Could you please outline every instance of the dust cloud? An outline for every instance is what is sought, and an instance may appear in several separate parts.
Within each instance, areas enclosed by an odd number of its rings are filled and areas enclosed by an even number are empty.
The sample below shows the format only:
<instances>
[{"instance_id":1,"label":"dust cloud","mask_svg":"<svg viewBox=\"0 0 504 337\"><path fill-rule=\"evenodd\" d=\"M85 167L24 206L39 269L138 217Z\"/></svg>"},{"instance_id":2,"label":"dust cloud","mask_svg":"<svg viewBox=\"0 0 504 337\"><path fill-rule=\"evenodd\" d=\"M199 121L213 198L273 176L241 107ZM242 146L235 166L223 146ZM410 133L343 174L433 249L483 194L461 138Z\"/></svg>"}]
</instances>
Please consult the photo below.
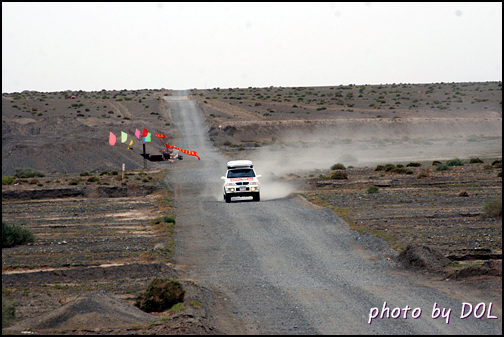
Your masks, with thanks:
<instances>
[{"instance_id":1,"label":"dust cloud","mask_svg":"<svg viewBox=\"0 0 504 337\"><path fill-rule=\"evenodd\" d=\"M291 129L274 133L270 143L242 153L243 159L253 160L256 172L261 175L261 200L267 200L285 197L298 189L290 180L296 181L290 177L329 174L332 164L341 163L348 167L368 167L389 163L395 164L425 161L476 158L502 158L502 127L500 118L492 120L481 118L458 118L454 119L444 118L398 120L390 119L386 121L354 120L342 120L335 124L312 128Z\"/></svg>"},{"instance_id":2,"label":"dust cloud","mask_svg":"<svg viewBox=\"0 0 504 337\"><path fill-rule=\"evenodd\" d=\"M374 166L378 164L393 163L393 164L437 160L463 159L481 157L502 157L502 135L498 130L487 135L479 133L458 132L461 130L430 130L414 128L410 126L406 132L391 134L386 137L371 137L361 133L355 133L352 137L341 138L339 134L321 132L316 135L296 132L291 132L281 137L282 141L256 149L247 158L253 161L257 172L262 175L261 182L264 199L282 198L295 191L296 187L289 182L289 175L313 174L316 172L328 174L333 164L342 163L347 167L351 166L358 167Z\"/></svg>"}]
</instances>

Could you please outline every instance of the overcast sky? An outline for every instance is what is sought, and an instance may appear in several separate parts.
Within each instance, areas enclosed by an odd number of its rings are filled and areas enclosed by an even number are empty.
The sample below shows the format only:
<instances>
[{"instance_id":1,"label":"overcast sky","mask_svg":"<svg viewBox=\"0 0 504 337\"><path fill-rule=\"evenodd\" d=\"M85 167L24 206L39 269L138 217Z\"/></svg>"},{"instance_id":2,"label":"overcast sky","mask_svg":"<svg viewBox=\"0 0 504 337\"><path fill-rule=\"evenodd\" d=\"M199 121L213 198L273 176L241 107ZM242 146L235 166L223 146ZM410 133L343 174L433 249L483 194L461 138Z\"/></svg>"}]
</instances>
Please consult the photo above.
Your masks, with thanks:
<instances>
[{"instance_id":1,"label":"overcast sky","mask_svg":"<svg viewBox=\"0 0 504 337\"><path fill-rule=\"evenodd\" d=\"M502 81L502 3L462 2L438 3L207 3L16 3L2 2L2 92L35 91L142 89L238 88L279 86L321 86L360 84Z\"/></svg>"}]
</instances>

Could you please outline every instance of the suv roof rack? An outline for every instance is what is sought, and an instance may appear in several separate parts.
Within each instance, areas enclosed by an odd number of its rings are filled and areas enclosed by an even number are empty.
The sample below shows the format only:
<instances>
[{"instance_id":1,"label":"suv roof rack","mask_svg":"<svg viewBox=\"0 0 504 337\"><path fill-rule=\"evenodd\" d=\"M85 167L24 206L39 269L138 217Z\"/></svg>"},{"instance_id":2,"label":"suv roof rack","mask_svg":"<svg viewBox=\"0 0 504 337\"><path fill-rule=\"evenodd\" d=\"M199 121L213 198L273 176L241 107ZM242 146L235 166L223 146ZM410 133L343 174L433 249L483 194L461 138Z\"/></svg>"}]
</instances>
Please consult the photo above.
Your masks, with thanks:
<instances>
[{"instance_id":1,"label":"suv roof rack","mask_svg":"<svg viewBox=\"0 0 504 337\"><path fill-rule=\"evenodd\" d=\"M253 164L252 161L248 160L234 160L236 161L231 161L227 162L227 167L228 169L235 168L242 168L244 167L249 168L253 168Z\"/></svg>"}]
</instances>

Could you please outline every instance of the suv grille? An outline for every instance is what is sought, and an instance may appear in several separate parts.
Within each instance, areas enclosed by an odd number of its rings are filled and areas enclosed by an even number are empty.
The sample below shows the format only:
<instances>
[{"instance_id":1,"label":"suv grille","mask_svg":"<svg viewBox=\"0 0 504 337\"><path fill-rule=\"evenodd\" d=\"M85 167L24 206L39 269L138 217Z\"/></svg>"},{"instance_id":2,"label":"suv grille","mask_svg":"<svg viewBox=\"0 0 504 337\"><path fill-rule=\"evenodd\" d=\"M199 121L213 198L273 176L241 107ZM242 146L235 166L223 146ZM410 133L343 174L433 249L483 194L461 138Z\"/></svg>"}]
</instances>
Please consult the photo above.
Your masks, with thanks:
<instances>
[{"instance_id":1,"label":"suv grille","mask_svg":"<svg viewBox=\"0 0 504 337\"><path fill-rule=\"evenodd\" d=\"M247 185L250 183L248 182L236 182L237 185Z\"/></svg>"}]
</instances>

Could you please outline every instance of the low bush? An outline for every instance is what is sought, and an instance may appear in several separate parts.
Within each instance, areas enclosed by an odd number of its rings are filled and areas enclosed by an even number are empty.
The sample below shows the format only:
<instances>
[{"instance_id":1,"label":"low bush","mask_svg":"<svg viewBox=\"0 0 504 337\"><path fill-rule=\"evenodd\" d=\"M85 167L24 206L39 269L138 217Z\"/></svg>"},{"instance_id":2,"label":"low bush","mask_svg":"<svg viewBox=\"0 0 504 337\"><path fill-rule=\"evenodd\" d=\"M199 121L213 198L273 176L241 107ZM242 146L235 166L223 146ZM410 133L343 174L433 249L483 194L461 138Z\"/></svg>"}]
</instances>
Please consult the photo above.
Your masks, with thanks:
<instances>
[{"instance_id":1,"label":"low bush","mask_svg":"<svg viewBox=\"0 0 504 337\"><path fill-rule=\"evenodd\" d=\"M389 172L396 168L397 167L393 164L386 164L384 168L385 172Z\"/></svg>"},{"instance_id":2,"label":"low bush","mask_svg":"<svg viewBox=\"0 0 504 337\"><path fill-rule=\"evenodd\" d=\"M346 170L346 167L341 163L335 163L337 164L333 164L330 168L332 171L335 170Z\"/></svg>"},{"instance_id":3,"label":"low bush","mask_svg":"<svg viewBox=\"0 0 504 337\"><path fill-rule=\"evenodd\" d=\"M2 179L2 185L9 185L13 183L15 179L13 178L15 177L9 176L3 176Z\"/></svg>"},{"instance_id":4,"label":"low bush","mask_svg":"<svg viewBox=\"0 0 504 337\"><path fill-rule=\"evenodd\" d=\"M373 185L374 186L370 186L367 190L367 193L372 194L377 193L379 192L379 188L378 187Z\"/></svg>"},{"instance_id":5,"label":"low bush","mask_svg":"<svg viewBox=\"0 0 504 337\"><path fill-rule=\"evenodd\" d=\"M391 172L396 173L403 174L408 172L408 170L403 167L395 167L390 170Z\"/></svg>"},{"instance_id":6,"label":"low bush","mask_svg":"<svg viewBox=\"0 0 504 337\"><path fill-rule=\"evenodd\" d=\"M17 225L10 225L3 221L2 222L2 248L9 248L14 246L19 245L35 242L35 236L30 230L23 228L25 224Z\"/></svg>"},{"instance_id":7,"label":"low bush","mask_svg":"<svg viewBox=\"0 0 504 337\"><path fill-rule=\"evenodd\" d=\"M172 223L175 224L175 219L173 217L169 216L164 216L163 218L164 222L168 223Z\"/></svg>"},{"instance_id":8,"label":"low bush","mask_svg":"<svg viewBox=\"0 0 504 337\"><path fill-rule=\"evenodd\" d=\"M429 171L425 170L422 170L417 176L416 178L419 179L430 177L430 175Z\"/></svg>"},{"instance_id":9,"label":"low bush","mask_svg":"<svg viewBox=\"0 0 504 337\"><path fill-rule=\"evenodd\" d=\"M39 171L31 168L23 168L21 169L16 169L16 172L14 176L18 178L27 178L40 177L44 177L45 175Z\"/></svg>"},{"instance_id":10,"label":"low bush","mask_svg":"<svg viewBox=\"0 0 504 337\"><path fill-rule=\"evenodd\" d=\"M177 280L166 278L153 278L149 283L146 291L138 296L134 305L146 312L161 312L169 309L174 305L178 303L183 302L185 294L182 284Z\"/></svg>"},{"instance_id":11,"label":"low bush","mask_svg":"<svg viewBox=\"0 0 504 337\"><path fill-rule=\"evenodd\" d=\"M337 170L330 172L330 178L333 179L348 179L348 174L346 172L338 170Z\"/></svg>"},{"instance_id":12,"label":"low bush","mask_svg":"<svg viewBox=\"0 0 504 337\"><path fill-rule=\"evenodd\" d=\"M502 217L502 196L497 198L496 198L489 201L484 204L484 217L493 218Z\"/></svg>"},{"instance_id":13,"label":"low bush","mask_svg":"<svg viewBox=\"0 0 504 337\"><path fill-rule=\"evenodd\" d=\"M446 164L440 164L442 165L438 165L436 168L436 171L441 171L450 170L450 166Z\"/></svg>"},{"instance_id":14,"label":"low bush","mask_svg":"<svg viewBox=\"0 0 504 337\"><path fill-rule=\"evenodd\" d=\"M405 166L408 167L420 167L421 165L421 163L415 162L410 162L410 163Z\"/></svg>"},{"instance_id":15,"label":"low bush","mask_svg":"<svg viewBox=\"0 0 504 337\"><path fill-rule=\"evenodd\" d=\"M479 163L484 163L484 161L478 158L471 158L469 162L470 164Z\"/></svg>"},{"instance_id":16,"label":"low bush","mask_svg":"<svg viewBox=\"0 0 504 337\"><path fill-rule=\"evenodd\" d=\"M446 165L451 166L463 166L464 164L459 158L455 158L451 160L449 160L446 164Z\"/></svg>"}]
</instances>

